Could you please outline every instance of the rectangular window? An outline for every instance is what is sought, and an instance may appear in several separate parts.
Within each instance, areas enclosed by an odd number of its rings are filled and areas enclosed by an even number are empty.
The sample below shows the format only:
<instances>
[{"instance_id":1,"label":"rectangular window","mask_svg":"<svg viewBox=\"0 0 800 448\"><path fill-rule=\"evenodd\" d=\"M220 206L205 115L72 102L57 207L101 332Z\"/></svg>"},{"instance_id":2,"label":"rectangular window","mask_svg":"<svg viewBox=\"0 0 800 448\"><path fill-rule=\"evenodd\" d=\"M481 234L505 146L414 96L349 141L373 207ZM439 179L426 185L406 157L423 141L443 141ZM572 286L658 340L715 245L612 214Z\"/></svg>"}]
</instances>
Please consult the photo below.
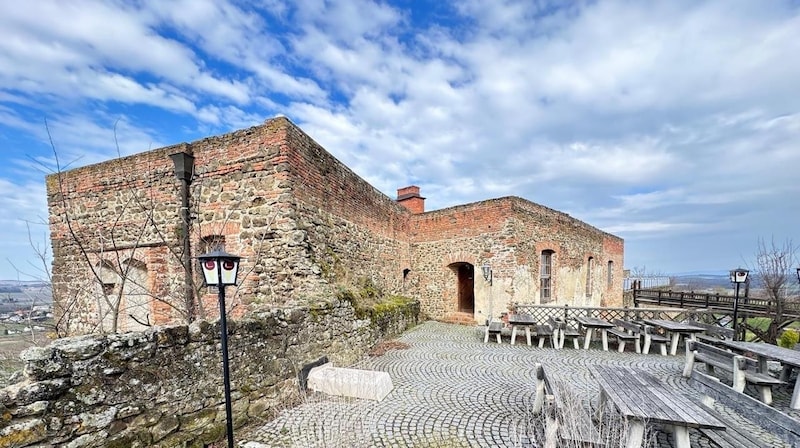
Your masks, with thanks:
<instances>
[{"instance_id":1,"label":"rectangular window","mask_svg":"<svg viewBox=\"0 0 800 448\"><path fill-rule=\"evenodd\" d=\"M613 261L608 261L607 278L607 287L610 288L613 286Z\"/></svg>"},{"instance_id":2,"label":"rectangular window","mask_svg":"<svg viewBox=\"0 0 800 448\"><path fill-rule=\"evenodd\" d=\"M545 303L553 301L552 292L552 259L553 251L543 251L541 255L540 282L540 303Z\"/></svg>"},{"instance_id":3,"label":"rectangular window","mask_svg":"<svg viewBox=\"0 0 800 448\"><path fill-rule=\"evenodd\" d=\"M585 295L588 297L592 297L592 287L593 261L593 257L589 257L588 260L587 265L586 288Z\"/></svg>"}]
</instances>

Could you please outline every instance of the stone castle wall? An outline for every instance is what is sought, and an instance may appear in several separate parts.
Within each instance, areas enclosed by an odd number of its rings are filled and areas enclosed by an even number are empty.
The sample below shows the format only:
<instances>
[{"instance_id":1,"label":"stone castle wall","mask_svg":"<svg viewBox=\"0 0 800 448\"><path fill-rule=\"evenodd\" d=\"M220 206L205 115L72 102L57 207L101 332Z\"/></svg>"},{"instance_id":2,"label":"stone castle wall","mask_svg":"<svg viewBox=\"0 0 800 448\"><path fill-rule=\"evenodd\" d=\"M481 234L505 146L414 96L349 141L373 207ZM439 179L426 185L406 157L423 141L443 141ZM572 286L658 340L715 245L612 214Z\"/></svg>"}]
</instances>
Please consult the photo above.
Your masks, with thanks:
<instances>
[{"instance_id":1,"label":"stone castle wall","mask_svg":"<svg viewBox=\"0 0 800 448\"><path fill-rule=\"evenodd\" d=\"M451 314L457 306L457 274L447 267L453 263L466 262L474 266L475 319L480 321L508 310L512 303L540 303L539 290L540 253L544 250L554 250L553 304L569 304L581 306L618 306L622 299L618 284L622 276L623 257L622 240L588 225L565 214L519 198L509 197L460 206L414 216L411 225L415 268L423 273L418 289L424 312L437 316ZM591 276L591 295L586 294L588 257L594 258ZM492 282L485 281L479 269L485 263L492 268ZM608 261L612 265L612 282L608 282Z\"/></svg>"},{"instance_id":2,"label":"stone castle wall","mask_svg":"<svg viewBox=\"0 0 800 448\"><path fill-rule=\"evenodd\" d=\"M32 348L22 354L26 364L24 381L0 390L0 447L48 446L87 447L201 447L224 438L226 424L222 378L219 325L201 321L188 326L155 327L145 331L103 336L95 335L65 338L41 348ZM339 301L307 308L270 310L243 320L229 322L229 349L234 423L237 428L250 420L273 417L280 410L294 405L299 399L297 376L302 367L324 355L337 365L347 365L362 356L376 341L396 334L417 323L419 303L396 307L373 318L359 318L349 302Z\"/></svg>"},{"instance_id":3,"label":"stone castle wall","mask_svg":"<svg viewBox=\"0 0 800 448\"><path fill-rule=\"evenodd\" d=\"M150 298L148 321L157 324L183 321L184 270L181 261L180 183L174 176L170 153L191 152L196 160L190 200L192 257L209 250L209 241L224 241L224 249L243 257L239 276L240 286L229 298L230 311L235 317L273 306L298 306L336 295L337 289L356 289L367 283L389 293L401 293L422 299L424 313L441 319L456 311L457 278L449 265L463 261L479 268L485 261L493 267L493 284L475 278L476 322L506 310L510 302L529 302L538 298L538 254L546 248L555 251L554 295L559 302L580 305L619 304L622 286L607 289L604 272L607 261L613 261L613 277L621 283L623 241L559 212L516 198L495 199L426 213L413 213L374 188L285 118L276 118L256 127L86 167L47 177L54 256L54 292L70 334L97 331L97 323L119 292L123 281L118 279L117 289L100 287L100 277L113 277L106 269L96 277L87 264L97 267L103 261L121 273L129 259L145 271L145 289ZM202 317L216 317L216 299L195 277ZM121 316L117 331L136 329L124 301L115 316ZM595 258L591 296L585 295L587 257ZM421 212L423 199L418 197L416 210Z\"/></svg>"}]
</instances>

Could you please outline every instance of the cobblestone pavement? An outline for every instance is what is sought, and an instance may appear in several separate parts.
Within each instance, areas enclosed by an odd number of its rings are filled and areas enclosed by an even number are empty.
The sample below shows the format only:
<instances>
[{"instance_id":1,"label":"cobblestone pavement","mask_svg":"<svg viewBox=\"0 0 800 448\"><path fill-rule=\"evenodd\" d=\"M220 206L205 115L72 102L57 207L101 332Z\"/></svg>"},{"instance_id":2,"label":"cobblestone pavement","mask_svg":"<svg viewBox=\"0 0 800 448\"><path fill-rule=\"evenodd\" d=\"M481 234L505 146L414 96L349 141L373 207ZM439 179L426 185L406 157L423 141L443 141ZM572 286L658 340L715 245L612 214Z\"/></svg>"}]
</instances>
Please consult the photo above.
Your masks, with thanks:
<instances>
[{"instance_id":1,"label":"cobblestone pavement","mask_svg":"<svg viewBox=\"0 0 800 448\"><path fill-rule=\"evenodd\" d=\"M389 372L394 385L393 391L381 402L310 394L301 405L284 411L273 421L237 431L238 446L250 448L295 447L425 447L434 448L469 447L534 447L537 433L542 429L541 417L531 416L530 407L535 395L533 365L537 362L544 364L548 377L568 382L587 411L596 400L598 392L587 367L594 365L630 365L646 369L677 390L691 394L692 389L681 375L684 359L682 355L665 357L655 354L605 352L594 347L589 350L539 348L526 346L523 336L514 347L505 338L502 344L483 343L482 328L427 322L404 333L398 340L409 345L408 349L391 350L382 356L366 359L354 367ZM785 445L738 415L716 404L717 410L776 448ZM650 434L653 447L672 447L671 436L657 429ZM692 447L710 447L712 443L695 430L691 430ZM777 390L775 396L778 407L787 405L790 391Z\"/></svg>"}]
</instances>

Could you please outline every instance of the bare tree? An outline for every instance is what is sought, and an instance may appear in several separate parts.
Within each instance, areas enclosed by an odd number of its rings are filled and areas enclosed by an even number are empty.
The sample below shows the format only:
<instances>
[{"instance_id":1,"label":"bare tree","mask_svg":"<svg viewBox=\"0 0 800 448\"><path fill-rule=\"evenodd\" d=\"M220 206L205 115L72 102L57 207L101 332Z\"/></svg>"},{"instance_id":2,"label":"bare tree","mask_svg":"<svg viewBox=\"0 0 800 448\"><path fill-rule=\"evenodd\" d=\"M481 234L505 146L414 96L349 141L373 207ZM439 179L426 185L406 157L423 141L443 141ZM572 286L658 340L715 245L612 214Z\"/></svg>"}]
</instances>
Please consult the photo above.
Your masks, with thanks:
<instances>
[{"instance_id":1,"label":"bare tree","mask_svg":"<svg viewBox=\"0 0 800 448\"><path fill-rule=\"evenodd\" d=\"M753 274L763 288L763 293L770 302L769 312L772 320L766 330L744 324L745 327L759 338L767 342L776 344L780 331L795 319L786 317L787 308L800 302L800 298L791 296L789 289L790 283L793 278L792 271L796 265L797 257L797 248L790 238L779 244L772 240L768 243L759 238Z\"/></svg>"}]
</instances>

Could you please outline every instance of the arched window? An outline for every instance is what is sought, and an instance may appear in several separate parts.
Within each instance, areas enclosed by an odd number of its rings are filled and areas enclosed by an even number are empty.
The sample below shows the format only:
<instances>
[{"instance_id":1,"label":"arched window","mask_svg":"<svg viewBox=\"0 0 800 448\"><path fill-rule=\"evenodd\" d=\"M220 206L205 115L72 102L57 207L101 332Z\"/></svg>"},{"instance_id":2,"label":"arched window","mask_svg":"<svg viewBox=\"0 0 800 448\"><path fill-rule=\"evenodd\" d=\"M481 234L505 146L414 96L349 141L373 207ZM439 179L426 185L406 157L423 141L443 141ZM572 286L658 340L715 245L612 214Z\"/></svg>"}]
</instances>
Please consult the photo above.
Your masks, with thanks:
<instances>
[{"instance_id":1,"label":"arched window","mask_svg":"<svg viewBox=\"0 0 800 448\"><path fill-rule=\"evenodd\" d=\"M613 261L608 261L607 266L607 287L610 288L613 286Z\"/></svg>"},{"instance_id":2,"label":"arched window","mask_svg":"<svg viewBox=\"0 0 800 448\"><path fill-rule=\"evenodd\" d=\"M593 257L589 257L587 261L586 286L585 284L586 291L585 293L588 298L592 296L592 289L593 261Z\"/></svg>"},{"instance_id":3,"label":"arched window","mask_svg":"<svg viewBox=\"0 0 800 448\"><path fill-rule=\"evenodd\" d=\"M540 303L547 303L553 300L552 288L553 274L553 259L554 251L550 250L546 250L541 252L540 263Z\"/></svg>"}]
</instances>

